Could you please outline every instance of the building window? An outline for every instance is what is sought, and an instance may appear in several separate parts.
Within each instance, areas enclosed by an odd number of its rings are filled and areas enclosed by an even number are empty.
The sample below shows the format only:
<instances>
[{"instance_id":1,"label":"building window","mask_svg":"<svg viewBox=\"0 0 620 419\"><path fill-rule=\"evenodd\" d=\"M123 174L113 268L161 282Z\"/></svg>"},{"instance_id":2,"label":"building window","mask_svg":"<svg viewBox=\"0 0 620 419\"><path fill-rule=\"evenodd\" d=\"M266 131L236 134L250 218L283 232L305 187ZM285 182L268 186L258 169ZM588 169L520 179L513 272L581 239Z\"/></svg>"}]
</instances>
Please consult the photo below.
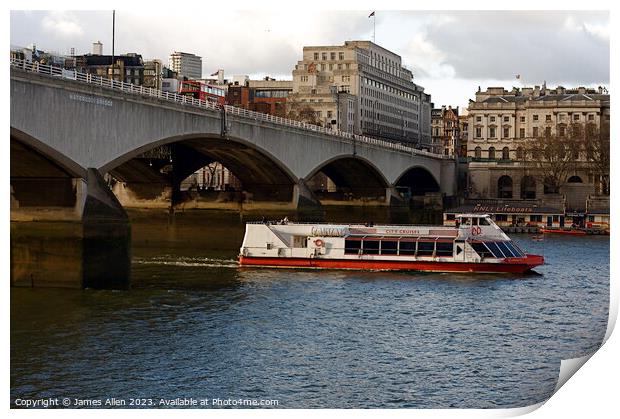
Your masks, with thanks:
<instances>
[{"instance_id":1,"label":"building window","mask_svg":"<svg viewBox=\"0 0 620 419\"><path fill-rule=\"evenodd\" d=\"M319 60L319 54L320 53L316 52L314 54L314 60Z\"/></svg>"},{"instance_id":2,"label":"building window","mask_svg":"<svg viewBox=\"0 0 620 419\"><path fill-rule=\"evenodd\" d=\"M534 114L536 115L533 115L533 121L538 121L538 115Z\"/></svg>"},{"instance_id":3,"label":"building window","mask_svg":"<svg viewBox=\"0 0 620 419\"><path fill-rule=\"evenodd\" d=\"M503 121L505 122L509 122L509 116L504 116Z\"/></svg>"},{"instance_id":4,"label":"building window","mask_svg":"<svg viewBox=\"0 0 620 419\"><path fill-rule=\"evenodd\" d=\"M588 116L588 120L590 121L594 121L594 116L595 115L591 114L589 115Z\"/></svg>"},{"instance_id":5,"label":"building window","mask_svg":"<svg viewBox=\"0 0 620 419\"><path fill-rule=\"evenodd\" d=\"M521 138L525 138L525 128L520 128L519 133L519 137Z\"/></svg>"},{"instance_id":6,"label":"building window","mask_svg":"<svg viewBox=\"0 0 620 419\"><path fill-rule=\"evenodd\" d=\"M350 75L343 75L342 78L342 82L350 82Z\"/></svg>"},{"instance_id":7,"label":"building window","mask_svg":"<svg viewBox=\"0 0 620 419\"><path fill-rule=\"evenodd\" d=\"M538 127L533 127L533 137L538 137Z\"/></svg>"},{"instance_id":8,"label":"building window","mask_svg":"<svg viewBox=\"0 0 620 419\"><path fill-rule=\"evenodd\" d=\"M330 54L330 58L331 60L335 60L336 58L336 54L335 52L331 52Z\"/></svg>"},{"instance_id":9,"label":"building window","mask_svg":"<svg viewBox=\"0 0 620 419\"><path fill-rule=\"evenodd\" d=\"M489 127L489 137L492 138L496 138L496 131L495 127Z\"/></svg>"},{"instance_id":10,"label":"building window","mask_svg":"<svg viewBox=\"0 0 620 419\"><path fill-rule=\"evenodd\" d=\"M513 182L511 176L503 175L498 180L498 198L506 198L511 199L513 196Z\"/></svg>"},{"instance_id":11,"label":"building window","mask_svg":"<svg viewBox=\"0 0 620 419\"><path fill-rule=\"evenodd\" d=\"M580 120L580 116L579 114L575 114L574 113L573 118L575 121L579 121Z\"/></svg>"},{"instance_id":12,"label":"building window","mask_svg":"<svg viewBox=\"0 0 620 419\"><path fill-rule=\"evenodd\" d=\"M509 148L508 147L504 147L502 150L502 159L505 160L509 160L510 158L509 152Z\"/></svg>"},{"instance_id":13,"label":"building window","mask_svg":"<svg viewBox=\"0 0 620 419\"><path fill-rule=\"evenodd\" d=\"M564 125L560 125L562 126L559 126L559 135L560 137L564 137L566 133L566 127Z\"/></svg>"},{"instance_id":14,"label":"building window","mask_svg":"<svg viewBox=\"0 0 620 419\"><path fill-rule=\"evenodd\" d=\"M547 137L547 138L551 136L551 127L546 127L545 130L545 137Z\"/></svg>"},{"instance_id":15,"label":"building window","mask_svg":"<svg viewBox=\"0 0 620 419\"><path fill-rule=\"evenodd\" d=\"M520 122L525 123L526 121L526 120L525 116L521 116L520 118Z\"/></svg>"},{"instance_id":16,"label":"building window","mask_svg":"<svg viewBox=\"0 0 620 419\"><path fill-rule=\"evenodd\" d=\"M493 116L490 117L490 122L495 122L495 117Z\"/></svg>"},{"instance_id":17,"label":"building window","mask_svg":"<svg viewBox=\"0 0 620 419\"><path fill-rule=\"evenodd\" d=\"M480 148L479 146L475 148L475 158L481 158L481 146Z\"/></svg>"},{"instance_id":18,"label":"building window","mask_svg":"<svg viewBox=\"0 0 620 419\"><path fill-rule=\"evenodd\" d=\"M503 130L503 136L504 138L508 138L509 136L509 127L504 127Z\"/></svg>"},{"instance_id":19,"label":"building window","mask_svg":"<svg viewBox=\"0 0 620 419\"><path fill-rule=\"evenodd\" d=\"M477 138L481 138L482 136L482 128L480 127L476 127L475 131L476 137Z\"/></svg>"},{"instance_id":20,"label":"building window","mask_svg":"<svg viewBox=\"0 0 620 419\"><path fill-rule=\"evenodd\" d=\"M308 76L301 76L300 79L301 82L307 82L308 80Z\"/></svg>"},{"instance_id":21,"label":"building window","mask_svg":"<svg viewBox=\"0 0 620 419\"><path fill-rule=\"evenodd\" d=\"M322 63L320 66L321 70L324 71L325 69L325 64Z\"/></svg>"},{"instance_id":22,"label":"building window","mask_svg":"<svg viewBox=\"0 0 620 419\"><path fill-rule=\"evenodd\" d=\"M349 69L350 68L350 64L348 63L346 63L345 66L346 69Z\"/></svg>"},{"instance_id":23,"label":"building window","mask_svg":"<svg viewBox=\"0 0 620 419\"><path fill-rule=\"evenodd\" d=\"M495 159L495 149L494 147L490 147L488 150L488 158L491 159Z\"/></svg>"},{"instance_id":24,"label":"building window","mask_svg":"<svg viewBox=\"0 0 620 419\"><path fill-rule=\"evenodd\" d=\"M344 60L344 52L339 52L339 60Z\"/></svg>"},{"instance_id":25,"label":"building window","mask_svg":"<svg viewBox=\"0 0 620 419\"><path fill-rule=\"evenodd\" d=\"M322 60L327 60L327 53L323 52L321 56Z\"/></svg>"},{"instance_id":26,"label":"building window","mask_svg":"<svg viewBox=\"0 0 620 419\"><path fill-rule=\"evenodd\" d=\"M551 115L546 115L546 122L551 122Z\"/></svg>"},{"instance_id":27,"label":"building window","mask_svg":"<svg viewBox=\"0 0 620 419\"><path fill-rule=\"evenodd\" d=\"M482 121L482 117L480 116L476 116L476 122L480 122Z\"/></svg>"}]
</instances>

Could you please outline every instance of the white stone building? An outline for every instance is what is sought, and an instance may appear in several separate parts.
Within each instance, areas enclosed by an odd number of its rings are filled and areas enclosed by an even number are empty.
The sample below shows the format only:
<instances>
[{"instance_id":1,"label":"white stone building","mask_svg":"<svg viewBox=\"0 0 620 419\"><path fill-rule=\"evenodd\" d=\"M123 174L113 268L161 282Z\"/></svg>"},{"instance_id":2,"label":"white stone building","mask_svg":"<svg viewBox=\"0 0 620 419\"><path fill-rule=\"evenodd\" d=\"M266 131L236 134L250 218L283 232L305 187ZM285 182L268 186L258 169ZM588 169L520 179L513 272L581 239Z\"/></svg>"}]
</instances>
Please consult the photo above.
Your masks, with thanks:
<instances>
[{"instance_id":1,"label":"white stone building","mask_svg":"<svg viewBox=\"0 0 620 419\"><path fill-rule=\"evenodd\" d=\"M314 109L320 122L325 126L332 126L341 130L390 140L413 143L421 147L428 147L431 140L430 136L431 110L430 95L424 93L424 89L412 82L413 73L403 66L400 56L369 41L346 41L344 45L328 46L304 46L302 60L298 62L293 71L293 90L288 101L309 106Z\"/></svg>"},{"instance_id":2,"label":"white stone building","mask_svg":"<svg viewBox=\"0 0 620 419\"><path fill-rule=\"evenodd\" d=\"M600 180L582 153L575 161L573 172L569 174L558 195L556 191L550 191L537 175L536 170L526 155L527 142L537 137L552 136L564 137L570 124L578 124L584 127L588 124L594 124L598 129L604 123L609 123L610 111L610 96L604 88L590 89L582 87L575 89L566 89L560 86L552 90L543 86L508 91L501 87L490 87L484 92L480 90L476 93L476 100L469 103L467 150L469 175L468 198L479 199L500 199L557 200L563 201L567 209L585 210L588 196L599 192Z\"/></svg>"}]
</instances>

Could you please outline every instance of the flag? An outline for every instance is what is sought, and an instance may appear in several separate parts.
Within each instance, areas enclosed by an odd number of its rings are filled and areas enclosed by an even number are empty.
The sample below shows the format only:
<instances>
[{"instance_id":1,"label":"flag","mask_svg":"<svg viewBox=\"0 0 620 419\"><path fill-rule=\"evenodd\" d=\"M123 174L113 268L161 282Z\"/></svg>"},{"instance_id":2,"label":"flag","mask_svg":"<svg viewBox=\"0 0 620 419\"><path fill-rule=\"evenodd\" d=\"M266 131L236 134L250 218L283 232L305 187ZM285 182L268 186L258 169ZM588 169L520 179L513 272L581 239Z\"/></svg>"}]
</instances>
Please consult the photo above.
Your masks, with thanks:
<instances>
[{"instance_id":1,"label":"flag","mask_svg":"<svg viewBox=\"0 0 620 419\"><path fill-rule=\"evenodd\" d=\"M514 77L516 77L516 79L520 79L521 75L520 77L520 74L518 74Z\"/></svg>"},{"instance_id":2,"label":"flag","mask_svg":"<svg viewBox=\"0 0 620 419\"><path fill-rule=\"evenodd\" d=\"M375 16L375 11L374 11L367 17L369 18Z\"/></svg>"}]
</instances>

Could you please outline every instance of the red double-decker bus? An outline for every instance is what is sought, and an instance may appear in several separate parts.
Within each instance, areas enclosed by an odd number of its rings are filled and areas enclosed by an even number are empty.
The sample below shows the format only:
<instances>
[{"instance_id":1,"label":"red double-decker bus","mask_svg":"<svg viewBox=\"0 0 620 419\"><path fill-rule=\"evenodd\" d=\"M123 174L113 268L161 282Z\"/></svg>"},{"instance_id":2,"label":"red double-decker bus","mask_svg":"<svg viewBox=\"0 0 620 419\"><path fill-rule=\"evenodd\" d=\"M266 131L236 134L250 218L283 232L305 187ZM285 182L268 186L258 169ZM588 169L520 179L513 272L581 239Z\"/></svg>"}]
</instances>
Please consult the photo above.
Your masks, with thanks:
<instances>
[{"instance_id":1,"label":"red double-decker bus","mask_svg":"<svg viewBox=\"0 0 620 419\"><path fill-rule=\"evenodd\" d=\"M225 90L205 83L201 81L193 80L181 82L180 93L187 96L206 101L223 105L225 104Z\"/></svg>"}]
</instances>

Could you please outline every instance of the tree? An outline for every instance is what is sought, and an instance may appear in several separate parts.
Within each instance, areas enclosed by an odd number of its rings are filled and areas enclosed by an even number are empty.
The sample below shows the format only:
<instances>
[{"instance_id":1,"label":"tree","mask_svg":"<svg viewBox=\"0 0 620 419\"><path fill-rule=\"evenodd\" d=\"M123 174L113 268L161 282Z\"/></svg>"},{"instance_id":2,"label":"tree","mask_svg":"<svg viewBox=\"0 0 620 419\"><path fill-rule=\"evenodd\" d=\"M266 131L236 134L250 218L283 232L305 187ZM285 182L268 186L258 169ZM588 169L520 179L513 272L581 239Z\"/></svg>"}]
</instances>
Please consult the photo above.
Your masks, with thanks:
<instances>
[{"instance_id":1,"label":"tree","mask_svg":"<svg viewBox=\"0 0 620 419\"><path fill-rule=\"evenodd\" d=\"M314 110L309 105L294 101L290 101L288 105L288 111L286 115L286 118L319 126L322 126L322 123Z\"/></svg>"},{"instance_id":2,"label":"tree","mask_svg":"<svg viewBox=\"0 0 620 419\"><path fill-rule=\"evenodd\" d=\"M602 121L600 129L594 124L588 124L586 127L584 147L586 159L592 166L593 172L599 177L601 184L601 193L608 196L610 192L610 136L609 121Z\"/></svg>"},{"instance_id":3,"label":"tree","mask_svg":"<svg viewBox=\"0 0 620 419\"><path fill-rule=\"evenodd\" d=\"M554 134L546 131L544 135L533 138L525 144L524 160L529 161L531 166L535 168L533 175L544 184L546 193L559 193L560 189L566 181L569 172L573 171L580 160L581 151L583 148L583 136L580 124L573 124L566 128L565 135Z\"/></svg>"}]
</instances>

